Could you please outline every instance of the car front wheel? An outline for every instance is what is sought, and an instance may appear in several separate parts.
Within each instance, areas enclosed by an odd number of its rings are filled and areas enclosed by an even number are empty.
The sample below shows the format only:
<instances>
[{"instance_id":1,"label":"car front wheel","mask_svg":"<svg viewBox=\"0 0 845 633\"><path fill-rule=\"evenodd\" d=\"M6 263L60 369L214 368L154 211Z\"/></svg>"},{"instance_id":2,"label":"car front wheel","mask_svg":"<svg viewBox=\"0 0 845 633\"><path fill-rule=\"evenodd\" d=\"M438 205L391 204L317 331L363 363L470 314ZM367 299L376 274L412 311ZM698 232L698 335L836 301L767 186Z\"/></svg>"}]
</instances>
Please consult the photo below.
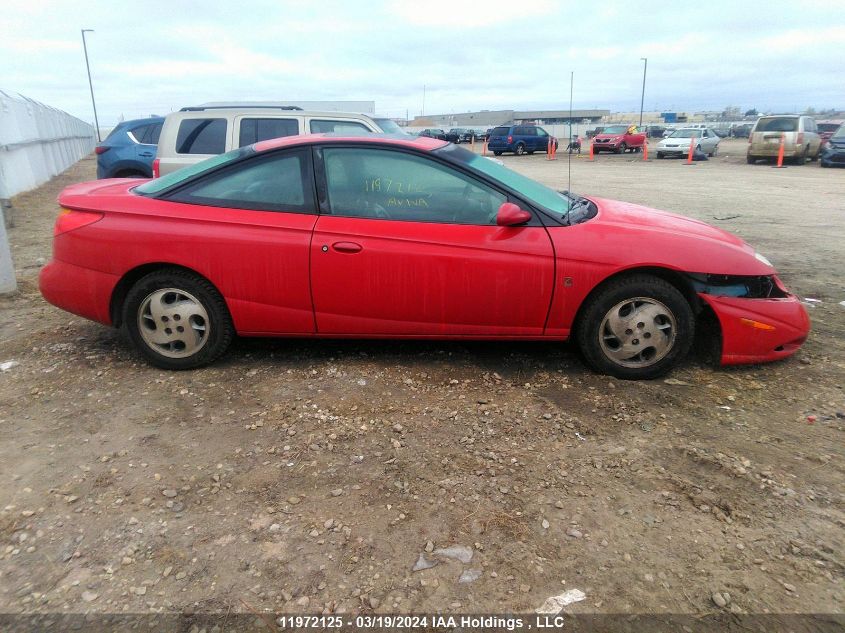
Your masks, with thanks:
<instances>
[{"instance_id":1,"label":"car front wheel","mask_svg":"<svg viewBox=\"0 0 845 633\"><path fill-rule=\"evenodd\" d=\"M595 370L623 379L652 379L667 373L685 357L693 343L695 323L691 306L679 290L664 280L648 275L633 275L609 283L595 294L584 307L576 325L576 340L587 363Z\"/></svg>"},{"instance_id":2,"label":"car front wheel","mask_svg":"<svg viewBox=\"0 0 845 633\"><path fill-rule=\"evenodd\" d=\"M616 154L625 153L627 150L627 145L623 142L622 144L621 142L616 150Z\"/></svg>"},{"instance_id":3,"label":"car front wheel","mask_svg":"<svg viewBox=\"0 0 845 633\"><path fill-rule=\"evenodd\" d=\"M225 301L213 285L202 277L181 269L164 269L147 275L134 284L127 295L123 308L123 319L133 343L151 363L161 368L177 370L194 368L211 363L226 351L234 335L234 327Z\"/></svg>"}]
</instances>

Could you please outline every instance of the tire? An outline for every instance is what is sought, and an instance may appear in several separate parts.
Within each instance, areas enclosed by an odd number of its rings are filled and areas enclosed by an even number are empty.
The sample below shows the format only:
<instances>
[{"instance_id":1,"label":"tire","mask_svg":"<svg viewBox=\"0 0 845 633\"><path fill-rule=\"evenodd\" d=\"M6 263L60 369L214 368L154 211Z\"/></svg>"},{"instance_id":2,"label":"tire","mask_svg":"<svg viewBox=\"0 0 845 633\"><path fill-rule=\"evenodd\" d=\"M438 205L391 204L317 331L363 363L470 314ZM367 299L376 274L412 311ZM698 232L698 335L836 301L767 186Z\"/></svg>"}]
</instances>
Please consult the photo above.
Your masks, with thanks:
<instances>
[{"instance_id":1,"label":"tire","mask_svg":"<svg viewBox=\"0 0 845 633\"><path fill-rule=\"evenodd\" d=\"M757 158L751 155L747 155L747 163L750 164L756 164Z\"/></svg>"},{"instance_id":2,"label":"tire","mask_svg":"<svg viewBox=\"0 0 845 633\"><path fill-rule=\"evenodd\" d=\"M679 290L664 280L650 275L638 274L611 281L590 297L582 308L576 326L575 338L588 365L596 371L624 379L652 379L667 373L685 357L693 343L695 328L695 318L690 304Z\"/></svg>"},{"instance_id":3,"label":"tire","mask_svg":"<svg viewBox=\"0 0 845 633\"><path fill-rule=\"evenodd\" d=\"M657 152L657 158L659 159L663 159L665 158L665 154L661 152Z\"/></svg>"},{"instance_id":4,"label":"tire","mask_svg":"<svg viewBox=\"0 0 845 633\"><path fill-rule=\"evenodd\" d=\"M519 142L515 147L514 153L519 156L524 155L526 150L525 149L525 145L521 142Z\"/></svg>"},{"instance_id":5,"label":"tire","mask_svg":"<svg viewBox=\"0 0 845 633\"><path fill-rule=\"evenodd\" d=\"M495 151L493 152L495 156L500 156L502 155L502 151Z\"/></svg>"},{"instance_id":6,"label":"tire","mask_svg":"<svg viewBox=\"0 0 845 633\"><path fill-rule=\"evenodd\" d=\"M820 160L819 162L821 167L824 168L829 168L831 164L827 164L824 160Z\"/></svg>"},{"instance_id":7,"label":"tire","mask_svg":"<svg viewBox=\"0 0 845 633\"><path fill-rule=\"evenodd\" d=\"M623 141L617 148L614 153L620 154L625 153L627 150L627 146Z\"/></svg>"},{"instance_id":8,"label":"tire","mask_svg":"<svg viewBox=\"0 0 845 633\"><path fill-rule=\"evenodd\" d=\"M803 148L801 153L795 157L793 161L795 165L804 165L807 160L808 148Z\"/></svg>"},{"instance_id":9,"label":"tire","mask_svg":"<svg viewBox=\"0 0 845 633\"><path fill-rule=\"evenodd\" d=\"M150 273L135 283L128 293L123 306L123 319L133 344L152 364L163 369L178 370L190 369L211 363L226 351L234 336L233 323L224 299L209 281L193 273L181 269L169 268Z\"/></svg>"}]
</instances>

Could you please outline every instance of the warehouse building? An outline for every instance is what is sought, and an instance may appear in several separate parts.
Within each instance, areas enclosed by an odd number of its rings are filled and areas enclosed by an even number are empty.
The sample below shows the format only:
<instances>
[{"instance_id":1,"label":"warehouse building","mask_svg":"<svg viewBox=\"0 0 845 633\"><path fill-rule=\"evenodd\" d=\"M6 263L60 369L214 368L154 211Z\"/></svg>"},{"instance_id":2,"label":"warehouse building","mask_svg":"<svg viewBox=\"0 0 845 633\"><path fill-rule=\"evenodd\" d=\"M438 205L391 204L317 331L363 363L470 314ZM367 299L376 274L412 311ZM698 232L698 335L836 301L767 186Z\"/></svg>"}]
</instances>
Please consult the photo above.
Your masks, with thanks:
<instances>
[{"instance_id":1,"label":"warehouse building","mask_svg":"<svg viewBox=\"0 0 845 633\"><path fill-rule=\"evenodd\" d=\"M471 112L450 114L428 115L416 117L409 125L416 127L478 127L508 124L535 123L539 125L550 124L589 122L598 122L610 114L609 110L528 110L524 111L510 110L484 110L477 112Z\"/></svg>"}]
</instances>

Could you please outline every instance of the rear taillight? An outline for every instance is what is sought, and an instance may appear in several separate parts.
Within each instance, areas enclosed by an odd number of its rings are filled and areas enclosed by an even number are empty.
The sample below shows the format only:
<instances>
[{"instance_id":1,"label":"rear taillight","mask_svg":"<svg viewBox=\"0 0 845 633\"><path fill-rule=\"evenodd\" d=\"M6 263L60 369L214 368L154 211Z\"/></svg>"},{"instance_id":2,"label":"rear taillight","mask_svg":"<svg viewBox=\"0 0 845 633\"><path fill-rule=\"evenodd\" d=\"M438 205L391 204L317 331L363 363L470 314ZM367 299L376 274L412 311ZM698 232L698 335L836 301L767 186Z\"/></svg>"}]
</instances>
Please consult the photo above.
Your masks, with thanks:
<instances>
[{"instance_id":1,"label":"rear taillight","mask_svg":"<svg viewBox=\"0 0 845 633\"><path fill-rule=\"evenodd\" d=\"M63 208L58 216L54 226L54 236L71 231L96 222L104 217L104 213L85 211L79 211Z\"/></svg>"},{"instance_id":2,"label":"rear taillight","mask_svg":"<svg viewBox=\"0 0 845 633\"><path fill-rule=\"evenodd\" d=\"M157 178L160 177L160 160L159 158L155 158L153 162L152 167L153 178Z\"/></svg>"},{"instance_id":3,"label":"rear taillight","mask_svg":"<svg viewBox=\"0 0 845 633\"><path fill-rule=\"evenodd\" d=\"M104 153L110 149L108 146L104 146L100 145L96 147L95 148L95 152L98 156L99 155Z\"/></svg>"},{"instance_id":4,"label":"rear taillight","mask_svg":"<svg viewBox=\"0 0 845 633\"><path fill-rule=\"evenodd\" d=\"M514 136L510 135L507 137L507 141L509 144L513 142L513 137Z\"/></svg>"},{"instance_id":5,"label":"rear taillight","mask_svg":"<svg viewBox=\"0 0 845 633\"><path fill-rule=\"evenodd\" d=\"M797 143L798 145L802 145L804 141L804 134L803 132L799 132L797 136Z\"/></svg>"}]
</instances>

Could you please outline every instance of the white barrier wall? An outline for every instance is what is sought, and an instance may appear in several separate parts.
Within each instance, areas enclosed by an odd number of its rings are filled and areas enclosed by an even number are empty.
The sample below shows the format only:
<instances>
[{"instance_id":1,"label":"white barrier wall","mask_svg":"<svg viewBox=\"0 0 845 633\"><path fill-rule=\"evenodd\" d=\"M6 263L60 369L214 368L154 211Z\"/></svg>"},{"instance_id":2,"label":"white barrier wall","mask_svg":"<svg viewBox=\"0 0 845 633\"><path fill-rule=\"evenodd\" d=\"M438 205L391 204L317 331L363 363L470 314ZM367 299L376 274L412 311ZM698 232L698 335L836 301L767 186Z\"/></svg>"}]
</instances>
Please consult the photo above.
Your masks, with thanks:
<instances>
[{"instance_id":1,"label":"white barrier wall","mask_svg":"<svg viewBox=\"0 0 845 633\"><path fill-rule=\"evenodd\" d=\"M0 199L9 198L18 193L32 189L60 173L84 156L93 151L96 142L94 127L62 111L25 97L0 91Z\"/></svg>"},{"instance_id":2,"label":"white barrier wall","mask_svg":"<svg viewBox=\"0 0 845 633\"><path fill-rule=\"evenodd\" d=\"M60 110L45 105L23 96L0 91L0 294L14 292L16 288L16 279L6 232L6 221L2 201L24 191L34 188L60 173L84 156L92 152L95 145L95 132L92 126Z\"/></svg>"}]
</instances>

